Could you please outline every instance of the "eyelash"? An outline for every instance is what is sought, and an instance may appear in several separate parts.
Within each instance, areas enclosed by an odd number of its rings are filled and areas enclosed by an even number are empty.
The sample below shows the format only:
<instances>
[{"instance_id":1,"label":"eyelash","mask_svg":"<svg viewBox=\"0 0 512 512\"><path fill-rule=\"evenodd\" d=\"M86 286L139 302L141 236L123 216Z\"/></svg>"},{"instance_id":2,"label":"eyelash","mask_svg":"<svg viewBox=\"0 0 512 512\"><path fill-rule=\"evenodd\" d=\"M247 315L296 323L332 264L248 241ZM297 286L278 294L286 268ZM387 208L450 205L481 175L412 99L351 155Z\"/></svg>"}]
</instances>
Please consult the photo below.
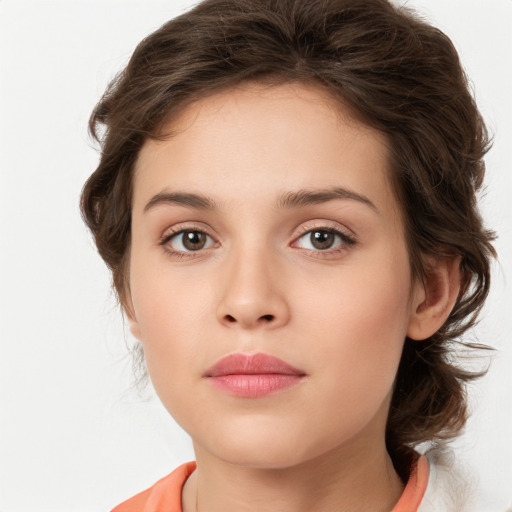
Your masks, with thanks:
<instances>
[{"instance_id":1,"label":"eyelash","mask_svg":"<svg viewBox=\"0 0 512 512\"><path fill-rule=\"evenodd\" d=\"M348 250L348 248L356 244L357 240L355 238L340 230L329 226L306 226L301 229L302 233L294 239L293 244L305 236L315 232L320 232L332 234L338 237L341 241L341 246L333 249L329 248L325 250L317 249L302 249L308 253L315 252L320 257L328 257ZM169 248L168 244L174 238L187 232L203 234L213 240L215 239L202 228L197 226L191 226L185 228L171 229L171 232L166 232L161 238L159 243L169 255L175 258L184 259L192 259L198 257L202 249L195 251L177 251Z\"/></svg>"}]
</instances>

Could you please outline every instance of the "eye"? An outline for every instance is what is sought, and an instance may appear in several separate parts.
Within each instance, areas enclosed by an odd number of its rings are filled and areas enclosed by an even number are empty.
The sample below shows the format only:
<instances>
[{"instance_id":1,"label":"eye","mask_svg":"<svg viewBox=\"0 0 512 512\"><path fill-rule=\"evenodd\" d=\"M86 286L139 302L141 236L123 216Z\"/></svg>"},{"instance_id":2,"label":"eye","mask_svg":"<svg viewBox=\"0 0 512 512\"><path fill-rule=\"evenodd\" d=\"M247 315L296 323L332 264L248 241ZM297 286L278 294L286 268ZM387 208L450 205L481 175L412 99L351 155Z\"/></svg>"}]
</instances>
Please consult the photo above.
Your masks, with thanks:
<instances>
[{"instance_id":1,"label":"eye","mask_svg":"<svg viewBox=\"0 0 512 512\"><path fill-rule=\"evenodd\" d=\"M193 229L188 230L183 230L166 237L163 241L163 244L170 246L171 249L176 252L191 252L209 248L215 245L214 240L208 235L205 232Z\"/></svg>"},{"instance_id":2,"label":"eye","mask_svg":"<svg viewBox=\"0 0 512 512\"><path fill-rule=\"evenodd\" d=\"M356 242L344 233L341 232L332 228L316 228L308 231L300 237L297 240L294 245L303 249L319 251L326 251L330 249L339 249L348 245L352 245Z\"/></svg>"}]
</instances>

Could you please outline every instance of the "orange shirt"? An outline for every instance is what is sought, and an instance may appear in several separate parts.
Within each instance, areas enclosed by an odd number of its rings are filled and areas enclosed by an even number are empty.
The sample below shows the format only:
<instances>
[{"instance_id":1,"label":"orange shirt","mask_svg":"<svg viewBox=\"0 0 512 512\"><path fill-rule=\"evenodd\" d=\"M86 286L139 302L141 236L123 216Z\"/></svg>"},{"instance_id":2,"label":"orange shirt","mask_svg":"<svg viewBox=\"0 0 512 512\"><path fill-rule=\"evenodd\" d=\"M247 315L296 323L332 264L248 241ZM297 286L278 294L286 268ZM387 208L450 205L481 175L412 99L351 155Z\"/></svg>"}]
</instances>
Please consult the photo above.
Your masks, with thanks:
<instances>
[{"instance_id":1,"label":"orange shirt","mask_svg":"<svg viewBox=\"0 0 512 512\"><path fill-rule=\"evenodd\" d=\"M189 462L180 466L170 474L160 480L150 488L138 494L117 506L110 512L182 512L181 496L183 485L190 474L194 471L196 466L195 462ZM429 464L425 455L419 457L411 472L408 482L400 499L391 512L416 512L425 493L427 487L429 475Z\"/></svg>"}]
</instances>

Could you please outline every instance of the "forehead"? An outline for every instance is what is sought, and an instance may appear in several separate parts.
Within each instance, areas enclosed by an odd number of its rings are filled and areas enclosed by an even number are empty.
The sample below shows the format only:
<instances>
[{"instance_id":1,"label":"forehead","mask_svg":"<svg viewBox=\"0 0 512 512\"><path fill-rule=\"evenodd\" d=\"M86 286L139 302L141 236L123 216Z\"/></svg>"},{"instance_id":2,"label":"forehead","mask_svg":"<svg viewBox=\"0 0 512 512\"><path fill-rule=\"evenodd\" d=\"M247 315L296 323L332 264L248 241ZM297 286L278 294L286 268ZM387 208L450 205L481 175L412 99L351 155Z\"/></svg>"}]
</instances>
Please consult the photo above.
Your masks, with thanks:
<instances>
[{"instance_id":1,"label":"forehead","mask_svg":"<svg viewBox=\"0 0 512 512\"><path fill-rule=\"evenodd\" d=\"M163 189L174 188L217 194L220 200L240 198L242 204L248 198L271 197L297 189L324 189L337 186L378 195L377 201L389 200L391 192L388 167L389 155L385 136L357 120L350 110L319 86L296 83L268 87L258 83L245 83L197 101L183 110L179 116L164 126L163 132L172 134L164 140L148 140L142 148L135 168L134 207L142 207L142 202Z\"/></svg>"}]
</instances>

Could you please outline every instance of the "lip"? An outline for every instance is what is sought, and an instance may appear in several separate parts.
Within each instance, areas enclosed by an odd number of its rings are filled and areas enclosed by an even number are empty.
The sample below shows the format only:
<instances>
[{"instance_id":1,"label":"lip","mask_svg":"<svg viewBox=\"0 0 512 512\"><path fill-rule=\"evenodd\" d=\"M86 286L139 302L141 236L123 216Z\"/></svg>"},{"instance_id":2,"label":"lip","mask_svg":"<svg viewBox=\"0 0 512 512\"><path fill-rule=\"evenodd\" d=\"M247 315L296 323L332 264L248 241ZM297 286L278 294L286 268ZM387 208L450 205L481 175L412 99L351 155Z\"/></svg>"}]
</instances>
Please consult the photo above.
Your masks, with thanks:
<instances>
[{"instance_id":1,"label":"lip","mask_svg":"<svg viewBox=\"0 0 512 512\"><path fill-rule=\"evenodd\" d=\"M302 381L306 373L280 359L270 355L262 353L251 354L235 353L222 358L206 371L204 375L213 386L221 391L233 396L252 398L262 397L291 387Z\"/></svg>"}]
</instances>

